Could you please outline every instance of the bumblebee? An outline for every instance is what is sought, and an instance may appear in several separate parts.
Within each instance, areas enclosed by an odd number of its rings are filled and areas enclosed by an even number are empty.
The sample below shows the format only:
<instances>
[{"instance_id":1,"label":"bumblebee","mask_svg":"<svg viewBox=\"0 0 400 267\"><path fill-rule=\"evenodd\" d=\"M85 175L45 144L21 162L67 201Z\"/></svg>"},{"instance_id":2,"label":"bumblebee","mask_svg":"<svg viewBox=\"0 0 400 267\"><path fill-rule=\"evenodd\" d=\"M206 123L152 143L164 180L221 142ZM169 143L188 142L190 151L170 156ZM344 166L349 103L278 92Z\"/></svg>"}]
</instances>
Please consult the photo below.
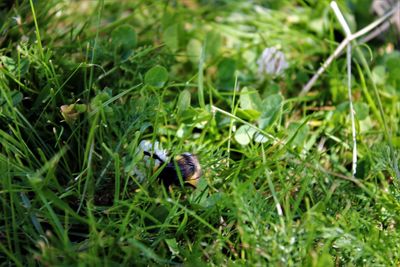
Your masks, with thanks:
<instances>
[{"instance_id":1,"label":"bumblebee","mask_svg":"<svg viewBox=\"0 0 400 267\"><path fill-rule=\"evenodd\" d=\"M140 145L144 156L150 158L154 159L154 164L153 173L159 172L158 177L159 181L168 188L173 185L180 185L180 177L183 183L196 189L201 176L201 167L197 156L190 153L186 152L182 154L175 156L172 160L168 158L165 150L160 149L158 142L155 143L154 146L148 141L142 141ZM145 165L149 167L149 163Z\"/></svg>"}]
</instances>

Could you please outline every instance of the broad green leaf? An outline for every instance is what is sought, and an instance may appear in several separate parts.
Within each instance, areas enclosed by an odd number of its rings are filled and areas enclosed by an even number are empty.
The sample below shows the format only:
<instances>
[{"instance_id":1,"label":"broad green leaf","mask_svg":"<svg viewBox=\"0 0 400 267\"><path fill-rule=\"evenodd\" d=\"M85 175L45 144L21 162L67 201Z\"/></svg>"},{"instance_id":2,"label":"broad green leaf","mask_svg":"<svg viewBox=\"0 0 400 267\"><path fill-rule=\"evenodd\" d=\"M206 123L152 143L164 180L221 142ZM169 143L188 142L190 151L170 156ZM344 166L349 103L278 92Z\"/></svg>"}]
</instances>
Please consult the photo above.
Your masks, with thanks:
<instances>
[{"instance_id":1,"label":"broad green leaf","mask_svg":"<svg viewBox=\"0 0 400 267\"><path fill-rule=\"evenodd\" d=\"M306 123L292 122L289 126L287 130L288 132L288 140L291 140L291 144L299 147L303 145L307 137L309 132L309 128L307 124Z\"/></svg>"},{"instance_id":2,"label":"broad green leaf","mask_svg":"<svg viewBox=\"0 0 400 267\"><path fill-rule=\"evenodd\" d=\"M164 86L168 80L168 72L163 66L157 65L147 71L144 78L145 84L152 86L156 88L160 88Z\"/></svg>"},{"instance_id":3,"label":"broad green leaf","mask_svg":"<svg viewBox=\"0 0 400 267\"><path fill-rule=\"evenodd\" d=\"M385 63L386 69L388 73L388 82L392 82L395 87L399 87L400 83L400 74L399 76L400 70L400 63L399 65L400 59L400 52L395 50L395 51L385 55Z\"/></svg>"},{"instance_id":4,"label":"broad green leaf","mask_svg":"<svg viewBox=\"0 0 400 267\"><path fill-rule=\"evenodd\" d=\"M269 96L262 101L262 112L261 116L259 120L259 124L260 128L265 129L263 128L269 127L274 123L278 116L280 112L283 99L283 97L279 94L274 94Z\"/></svg>"},{"instance_id":5,"label":"broad green leaf","mask_svg":"<svg viewBox=\"0 0 400 267\"><path fill-rule=\"evenodd\" d=\"M201 124L207 122L211 119L212 115L211 113L203 109L199 108L194 108L190 106L184 111L183 111L180 118L181 122L184 122L188 124L199 123Z\"/></svg>"},{"instance_id":6,"label":"broad green leaf","mask_svg":"<svg viewBox=\"0 0 400 267\"><path fill-rule=\"evenodd\" d=\"M29 65L30 63L28 59L24 58L21 59L19 65L18 64L14 59L6 56L1 56L0 59L0 64L4 65L9 72L14 75L18 77L20 76L22 77L29 69Z\"/></svg>"},{"instance_id":7,"label":"broad green leaf","mask_svg":"<svg viewBox=\"0 0 400 267\"><path fill-rule=\"evenodd\" d=\"M336 106L335 112L338 113L342 113L348 111L349 111L349 103L350 102L346 101L342 103L340 103L340 104Z\"/></svg>"},{"instance_id":8,"label":"broad green leaf","mask_svg":"<svg viewBox=\"0 0 400 267\"><path fill-rule=\"evenodd\" d=\"M166 45L173 51L174 51L178 50L179 46L179 33L178 24L173 24L165 29L163 33L163 40Z\"/></svg>"},{"instance_id":9,"label":"broad green leaf","mask_svg":"<svg viewBox=\"0 0 400 267\"><path fill-rule=\"evenodd\" d=\"M360 121L359 124L359 132L362 133L370 131L374 126L374 123L372 119L371 120L371 116L367 116L365 119Z\"/></svg>"},{"instance_id":10,"label":"broad green leaf","mask_svg":"<svg viewBox=\"0 0 400 267\"><path fill-rule=\"evenodd\" d=\"M22 103L23 98L23 94L21 92L14 90L10 92L11 94L13 106L15 106L19 104L21 101ZM1 103L1 99L0 101Z\"/></svg>"},{"instance_id":11,"label":"broad green leaf","mask_svg":"<svg viewBox=\"0 0 400 267\"><path fill-rule=\"evenodd\" d=\"M400 52L396 50L395 50L390 53L386 54L385 54L384 58L385 64L389 71L400 68L399 64L400 58Z\"/></svg>"},{"instance_id":12,"label":"broad green leaf","mask_svg":"<svg viewBox=\"0 0 400 267\"><path fill-rule=\"evenodd\" d=\"M369 107L366 103L358 102L354 104L354 106L355 114L358 120L363 120L367 118L369 114Z\"/></svg>"},{"instance_id":13,"label":"broad green leaf","mask_svg":"<svg viewBox=\"0 0 400 267\"><path fill-rule=\"evenodd\" d=\"M256 132L256 130L248 125L243 125L239 127L235 133L234 137L237 142L242 145L248 145Z\"/></svg>"},{"instance_id":14,"label":"broad green leaf","mask_svg":"<svg viewBox=\"0 0 400 267\"><path fill-rule=\"evenodd\" d=\"M108 101L111 97L112 96L108 93L104 91L101 92L99 92L94 98L93 97L91 101L91 105L94 109L94 107L98 108L102 106L104 102Z\"/></svg>"},{"instance_id":15,"label":"broad green leaf","mask_svg":"<svg viewBox=\"0 0 400 267\"><path fill-rule=\"evenodd\" d=\"M265 143L269 141L269 138L262 134L258 132L256 132L254 136L254 141L258 143Z\"/></svg>"},{"instance_id":16,"label":"broad green leaf","mask_svg":"<svg viewBox=\"0 0 400 267\"><path fill-rule=\"evenodd\" d=\"M212 207L219 204L222 199L224 195L224 193L222 192L219 192L211 194L208 198L203 198L206 200L204 204L205 204L205 207Z\"/></svg>"},{"instance_id":17,"label":"broad green leaf","mask_svg":"<svg viewBox=\"0 0 400 267\"><path fill-rule=\"evenodd\" d=\"M234 59L229 58L225 58L218 64L217 69L217 77L218 83L221 88L221 89L230 90L234 87L235 80L236 62Z\"/></svg>"},{"instance_id":18,"label":"broad green leaf","mask_svg":"<svg viewBox=\"0 0 400 267\"><path fill-rule=\"evenodd\" d=\"M113 45L115 49L121 49L123 53L124 52L128 50L132 50L136 46L137 40L136 32L135 32L133 27L127 24L125 24L120 26L113 30L111 34L112 44Z\"/></svg>"},{"instance_id":19,"label":"broad green leaf","mask_svg":"<svg viewBox=\"0 0 400 267\"><path fill-rule=\"evenodd\" d=\"M211 31L207 33L205 38L206 46L206 54L208 58L214 58L218 56L219 56L219 52L221 47L222 42L222 38L220 34L218 32L214 31Z\"/></svg>"},{"instance_id":20,"label":"broad green leaf","mask_svg":"<svg viewBox=\"0 0 400 267\"><path fill-rule=\"evenodd\" d=\"M320 17L317 18L311 19L310 19L308 24L308 28L309 28L316 33L320 35L323 33L324 29L324 19Z\"/></svg>"},{"instance_id":21,"label":"broad green leaf","mask_svg":"<svg viewBox=\"0 0 400 267\"><path fill-rule=\"evenodd\" d=\"M199 40L195 39L191 39L188 43L187 48L187 55L189 59L192 63L197 64L199 63L200 55L201 57L202 44Z\"/></svg>"},{"instance_id":22,"label":"broad green leaf","mask_svg":"<svg viewBox=\"0 0 400 267\"><path fill-rule=\"evenodd\" d=\"M178 112L177 112L179 115L183 113L182 112L186 110L190 107L191 101L191 95L189 91L187 90L183 90L180 94L178 99L177 108Z\"/></svg>"},{"instance_id":23,"label":"broad green leaf","mask_svg":"<svg viewBox=\"0 0 400 267\"><path fill-rule=\"evenodd\" d=\"M329 82L329 87L332 97L333 104L334 103L340 103L347 100L347 89L345 85L345 81L336 78L332 78Z\"/></svg>"},{"instance_id":24,"label":"broad green leaf","mask_svg":"<svg viewBox=\"0 0 400 267\"><path fill-rule=\"evenodd\" d=\"M14 72L16 69L16 64L14 60L14 59L11 58L6 56L1 56L0 58L2 65L4 65L7 69L9 72L14 73Z\"/></svg>"},{"instance_id":25,"label":"broad green leaf","mask_svg":"<svg viewBox=\"0 0 400 267\"><path fill-rule=\"evenodd\" d=\"M374 82L378 85L382 85L385 84L387 74L384 66L380 65L377 65L372 71L372 78Z\"/></svg>"},{"instance_id":26,"label":"broad green leaf","mask_svg":"<svg viewBox=\"0 0 400 267\"><path fill-rule=\"evenodd\" d=\"M243 63L248 65L255 64L253 63L257 61L257 56L258 56L256 52L252 50L244 50L241 56L241 60L243 60Z\"/></svg>"},{"instance_id":27,"label":"broad green leaf","mask_svg":"<svg viewBox=\"0 0 400 267\"><path fill-rule=\"evenodd\" d=\"M184 122L188 124L193 123L195 119L198 115L199 114L197 110L191 107L189 107L189 108L181 112L180 118L181 122Z\"/></svg>"},{"instance_id":28,"label":"broad green leaf","mask_svg":"<svg viewBox=\"0 0 400 267\"><path fill-rule=\"evenodd\" d=\"M358 102L353 104L354 109L356 118L361 121L367 118L369 114L369 107L366 103ZM349 102L347 101L340 104L336 107L335 113L343 115L349 115L350 113L349 106Z\"/></svg>"},{"instance_id":29,"label":"broad green leaf","mask_svg":"<svg viewBox=\"0 0 400 267\"><path fill-rule=\"evenodd\" d=\"M239 99L240 103L240 107L245 110L252 110L261 111L262 103L259 93L255 90L250 90L246 87L244 87L241 91L240 97Z\"/></svg>"}]
</instances>

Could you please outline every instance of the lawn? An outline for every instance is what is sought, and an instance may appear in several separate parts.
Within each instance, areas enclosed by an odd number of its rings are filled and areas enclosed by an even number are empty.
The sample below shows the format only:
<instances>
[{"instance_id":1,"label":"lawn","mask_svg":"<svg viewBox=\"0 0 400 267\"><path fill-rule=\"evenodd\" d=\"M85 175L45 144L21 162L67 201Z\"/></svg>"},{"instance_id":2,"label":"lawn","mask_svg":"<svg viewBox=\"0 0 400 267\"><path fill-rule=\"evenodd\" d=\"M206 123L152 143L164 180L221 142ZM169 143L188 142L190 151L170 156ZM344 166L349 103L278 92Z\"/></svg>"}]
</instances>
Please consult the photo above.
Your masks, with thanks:
<instances>
[{"instance_id":1,"label":"lawn","mask_svg":"<svg viewBox=\"0 0 400 267\"><path fill-rule=\"evenodd\" d=\"M362 36L351 43L351 56L346 58L346 49L331 62L308 91L303 88L346 36L328 1L196 0L134 1L100 0L96 1L21 0L0 2L0 266L170 266L396 266L400 264L400 192L399 188L400 116L400 74L399 29L395 23L369 40ZM170 159L187 152L197 156L203 172L196 188L184 186L182 174L178 172L180 184L165 187L158 177L166 165L154 168L155 161L144 157L139 145L144 139L167 150ZM353 33L373 22L393 7L373 13L370 0L342 0L338 5ZM353 121L350 110L352 106L355 112Z\"/></svg>"}]
</instances>

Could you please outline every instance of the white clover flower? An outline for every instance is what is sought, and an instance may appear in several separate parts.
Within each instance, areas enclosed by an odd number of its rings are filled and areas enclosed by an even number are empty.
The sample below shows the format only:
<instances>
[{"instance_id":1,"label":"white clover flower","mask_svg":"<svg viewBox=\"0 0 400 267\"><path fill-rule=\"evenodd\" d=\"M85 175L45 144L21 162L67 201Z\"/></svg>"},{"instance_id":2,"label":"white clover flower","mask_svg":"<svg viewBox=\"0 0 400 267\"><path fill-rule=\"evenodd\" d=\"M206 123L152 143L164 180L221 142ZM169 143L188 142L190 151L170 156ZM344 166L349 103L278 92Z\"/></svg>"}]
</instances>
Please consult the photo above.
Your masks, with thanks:
<instances>
[{"instance_id":1,"label":"white clover flower","mask_svg":"<svg viewBox=\"0 0 400 267\"><path fill-rule=\"evenodd\" d=\"M143 182L147 176L146 174L150 169L150 167L157 168L163 164L164 162L168 162L167 152L161 148L161 146L157 140L154 144L148 140L142 140L139 145L135 153L137 155L140 153L143 157L143 162L137 164L134 169L133 172L138 179L139 182ZM151 163L152 158L154 161L154 163Z\"/></svg>"},{"instance_id":2,"label":"white clover flower","mask_svg":"<svg viewBox=\"0 0 400 267\"><path fill-rule=\"evenodd\" d=\"M168 160L167 153L165 150L163 150L159 142L157 141L154 142L154 147L150 140L142 140L139 145L140 149L145 152L149 153L153 153L157 156L155 160L159 161L157 158L161 159L164 163L165 162Z\"/></svg>"},{"instance_id":3,"label":"white clover flower","mask_svg":"<svg viewBox=\"0 0 400 267\"><path fill-rule=\"evenodd\" d=\"M273 47L270 47L265 49L260 57L257 61L258 67L258 73L263 76L266 74L274 76L278 76L282 74L283 74L284 70L287 69L288 65L287 60L286 62L285 56L282 52Z\"/></svg>"}]
</instances>

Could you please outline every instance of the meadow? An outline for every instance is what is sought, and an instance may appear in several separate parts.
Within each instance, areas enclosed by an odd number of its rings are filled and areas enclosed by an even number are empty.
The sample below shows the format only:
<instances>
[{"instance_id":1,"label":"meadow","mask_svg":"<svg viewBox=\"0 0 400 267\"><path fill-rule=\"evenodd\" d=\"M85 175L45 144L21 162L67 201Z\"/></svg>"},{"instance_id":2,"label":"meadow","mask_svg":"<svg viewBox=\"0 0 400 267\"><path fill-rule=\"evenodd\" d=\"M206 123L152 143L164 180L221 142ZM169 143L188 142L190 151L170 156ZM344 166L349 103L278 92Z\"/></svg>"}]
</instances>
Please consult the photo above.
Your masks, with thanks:
<instances>
[{"instance_id":1,"label":"meadow","mask_svg":"<svg viewBox=\"0 0 400 267\"><path fill-rule=\"evenodd\" d=\"M364 42L353 41L351 61L351 92L357 147L357 166L354 165L352 122L349 109L346 51L333 60L310 89L305 92L303 88L346 36L327 0L263 1L228 0L102 1L22 0L0 2L0 266L206 266L398 266L400 262L400 202L399 177L400 127L400 72L399 31L395 25ZM159 171L148 170L145 181L138 181L135 168L144 162L136 151L142 139L157 142L172 156L187 152L198 155L203 175L196 189L177 185L167 189L158 180ZM371 12L369 0L345 0L337 2L353 33L379 18Z\"/></svg>"}]
</instances>

